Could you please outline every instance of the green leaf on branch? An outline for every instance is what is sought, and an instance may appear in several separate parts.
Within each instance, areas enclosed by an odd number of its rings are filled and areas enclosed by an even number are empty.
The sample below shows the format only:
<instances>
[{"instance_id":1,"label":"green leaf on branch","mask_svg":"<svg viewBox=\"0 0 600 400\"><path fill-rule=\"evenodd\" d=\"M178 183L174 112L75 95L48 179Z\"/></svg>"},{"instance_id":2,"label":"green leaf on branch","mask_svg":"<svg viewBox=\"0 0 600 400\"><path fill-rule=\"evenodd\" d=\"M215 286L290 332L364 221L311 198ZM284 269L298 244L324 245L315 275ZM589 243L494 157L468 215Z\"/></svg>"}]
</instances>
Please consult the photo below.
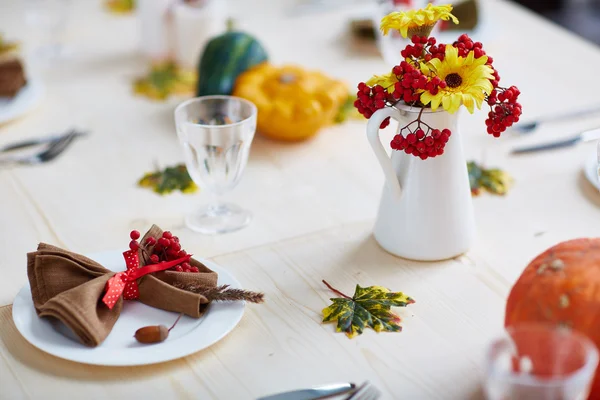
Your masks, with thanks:
<instances>
[{"instance_id":1,"label":"green leaf on branch","mask_svg":"<svg viewBox=\"0 0 600 400\"><path fill-rule=\"evenodd\" d=\"M342 104L335 117L334 123L339 124L344 122L350 119L362 119L362 115L358 112L354 106L354 102L355 102L357 98L355 94L350 94L347 98L345 102Z\"/></svg>"},{"instance_id":2,"label":"green leaf on branch","mask_svg":"<svg viewBox=\"0 0 600 400\"><path fill-rule=\"evenodd\" d=\"M336 331L345 333L350 339L363 333L365 327L370 327L376 331L398 332L402 330L400 324L401 318L392 311L390 307L404 307L415 302L413 299L401 292L392 292L387 288L379 286L361 287L357 284L353 298L349 297L330 286L327 282L323 281L326 286L341 297L329 299L334 303L323 309L323 322L337 322Z\"/></svg>"},{"instance_id":3,"label":"green leaf on branch","mask_svg":"<svg viewBox=\"0 0 600 400\"><path fill-rule=\"evenodd\" d=\"M472 161L467 163L469 179L471 191L474 196L481 194L481 191L484 190L492 194L501 195L505 195L512 185L513 181L512 177L507 173L499 169L486 169Z\"/></svg>"},{"instance_id":4,"label":"green leaf on branch","mask_svg":"<svg viewBox=\"0 0 600 400\"><path fill-rule=\"evenodd\" d=\"M184 193L192 193L197 192L198 188L189 175L186 166L180 163L179 165L168 167L161 171L146 173L138 182L139 186L152 189L155 192L162 195L168 194L174 191L178 190Z\"/></svg>"}]
</instances>

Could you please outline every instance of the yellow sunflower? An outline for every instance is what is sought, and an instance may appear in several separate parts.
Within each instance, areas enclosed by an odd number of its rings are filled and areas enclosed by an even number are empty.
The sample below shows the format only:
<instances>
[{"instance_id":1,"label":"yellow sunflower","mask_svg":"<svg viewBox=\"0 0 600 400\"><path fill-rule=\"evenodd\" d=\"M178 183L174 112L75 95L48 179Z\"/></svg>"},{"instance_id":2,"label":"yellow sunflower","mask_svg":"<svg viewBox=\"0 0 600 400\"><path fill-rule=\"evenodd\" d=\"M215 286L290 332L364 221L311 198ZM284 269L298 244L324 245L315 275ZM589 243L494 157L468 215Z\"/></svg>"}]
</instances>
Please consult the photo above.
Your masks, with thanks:
<instances>
[{"instance_id":1,"label":"yellow sunflower","mask_svg":"<svg viewBox=\"0 0 600 400\"><path fill-rule=\"evenodd\" d=\"M494 79L492 67L485 65L488 59L486 55L475 60L474 52L470 51L466 58L458 56L458 49L450 45L446 45L444 62L434 57L429 63L430 68L434 71L436 76L446 83L445 88L440 88L437 94L433 95L428 91L423 92L421 96L421 102L426 105L430 103L433 111L437 109L441 103L444 109L450 113L455 113L463 103L470 113L474 112L475 105L480 109L484 99L493 89L491 81Z\"/></svg>"},{"instance_id":2,"label":"yellow sunflower","mask_svg":"<svg viewBox=\"0 0 600 400\"><path fill-rule=\"evenodd\" d=\"M458 20L451 12L453 8L451 5L446 5L434 6L430 3L423 9L413 10L409 10L405 12L393 12L382 18L380 28L386 36L391 29L398 30L404 38L415 35L427 37L438 20L447 20L451 19L455 24L458 24Z\"/></svg>"}]
</instances>

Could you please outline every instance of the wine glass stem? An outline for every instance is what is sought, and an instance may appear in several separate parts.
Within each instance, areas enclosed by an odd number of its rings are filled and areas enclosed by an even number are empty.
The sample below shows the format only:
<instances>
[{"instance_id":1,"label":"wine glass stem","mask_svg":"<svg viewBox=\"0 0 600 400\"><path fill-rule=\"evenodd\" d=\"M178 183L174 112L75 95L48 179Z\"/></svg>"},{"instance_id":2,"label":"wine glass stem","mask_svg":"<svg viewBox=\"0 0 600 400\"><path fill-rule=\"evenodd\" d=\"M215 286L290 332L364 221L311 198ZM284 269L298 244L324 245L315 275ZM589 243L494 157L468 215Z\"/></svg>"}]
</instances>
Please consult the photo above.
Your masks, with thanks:
<instances>
[{"instance_id":1,"label":"wine glass stem","mask_svg":"<svg viewBox=\"0 0 600 400\"><path fill-rule=\"evenodd\" d=\"M222 215L226 213L226 207L222 201L220 195L216 193L212 193L212 198L209 204L207 212L211 215L215 216Z\"/></svg>"}]
</instances>

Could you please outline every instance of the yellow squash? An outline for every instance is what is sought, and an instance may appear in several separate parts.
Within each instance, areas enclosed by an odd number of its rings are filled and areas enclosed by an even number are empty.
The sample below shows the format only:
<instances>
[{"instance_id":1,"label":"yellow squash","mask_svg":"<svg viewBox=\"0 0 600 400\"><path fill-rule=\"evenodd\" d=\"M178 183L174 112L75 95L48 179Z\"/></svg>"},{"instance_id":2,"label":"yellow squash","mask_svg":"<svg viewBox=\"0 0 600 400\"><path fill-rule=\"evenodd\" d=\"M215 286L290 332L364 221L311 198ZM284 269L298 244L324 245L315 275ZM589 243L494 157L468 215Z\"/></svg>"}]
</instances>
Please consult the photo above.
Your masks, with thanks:
<instances>
[{"instance_id":1,"label":"yellow squash","mask_svg":"<svg viewBox=\"0 0 600 400\"><path fill-rule=\"evenodd\" d=\"M237 78L233 94L251 101L258 107L258 131L265 136L278 140L295 141L306 139L314 135L323 127L332 123L337 113L348 97L348 88L343 82L332 79L317 71L309 71L297 66L290 66L277 67L267 63L263 63L244 72Z\"/></svg>"}]
</instances>

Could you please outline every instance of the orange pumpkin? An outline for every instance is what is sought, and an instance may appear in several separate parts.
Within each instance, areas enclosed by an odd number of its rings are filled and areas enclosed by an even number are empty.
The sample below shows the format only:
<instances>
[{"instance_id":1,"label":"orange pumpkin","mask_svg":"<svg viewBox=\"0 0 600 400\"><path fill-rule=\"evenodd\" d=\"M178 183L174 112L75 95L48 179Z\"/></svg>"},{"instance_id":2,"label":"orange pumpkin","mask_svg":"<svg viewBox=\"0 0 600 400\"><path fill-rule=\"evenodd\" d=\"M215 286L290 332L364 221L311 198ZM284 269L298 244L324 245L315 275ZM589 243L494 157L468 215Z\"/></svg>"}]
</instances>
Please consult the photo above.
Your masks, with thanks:
<instances>
[{"instance_id":1,"label":"orange pumpkin","mask_svg":"<svg viewBox=\"0 0 600 400\"><path fill-rule=\"evenodd\" d=\"M594 239L578 239L560 243L537 256L525 269L511 290L506 307L505 326L510 326L527 322L543 322L569 327L587 335L600 349L600 238ZM589 400L600 400L600 368L597 369Z\"/></svg>"}]
</instances>

